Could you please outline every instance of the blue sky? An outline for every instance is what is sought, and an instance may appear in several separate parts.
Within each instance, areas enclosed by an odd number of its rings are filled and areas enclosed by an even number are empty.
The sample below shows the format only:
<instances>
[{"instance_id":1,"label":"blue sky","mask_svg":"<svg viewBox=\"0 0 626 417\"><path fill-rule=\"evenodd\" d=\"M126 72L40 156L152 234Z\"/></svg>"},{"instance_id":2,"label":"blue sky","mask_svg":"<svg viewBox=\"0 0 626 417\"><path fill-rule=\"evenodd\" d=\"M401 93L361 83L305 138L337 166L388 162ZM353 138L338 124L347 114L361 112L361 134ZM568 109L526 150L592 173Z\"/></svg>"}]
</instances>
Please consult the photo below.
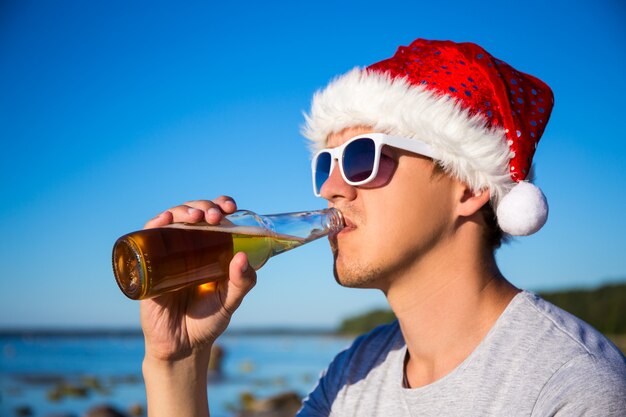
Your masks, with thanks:
<instances>
[{"instance_id":1,"label":"blue sky","mask_svg":"<svg viewBox=\"0 0 626 417\"><path fill-rule=\"evenodd\" d=\"M418 37L476 42L504 61L547 82L555 92L556 106L535 157L537 181L551 203L548 224L534 236L518 239L498 252L500 267L515 285L534 290L589 286L626 277L624 247L626 200L624 167L626 148L622 109L626 88L626 6L618 0L526 2L507 7L501 2L309 2L106 2L4 0L0 5L0 232L0 327L32 326L138 326L138 303L125 299L115 284L110 265L111 246L119 235L139 228L154 214L186 200L232 194L241 206L264 214L320 208L326 203L311 195L308 151L298 129L313 92L337 75L391 56L397 47ZM332 277L331 258L326 241L319 241L273 260L259 272L259 283L234 318L233 326L295 325L332 326L347 315L386 304L379 292L339 288Z\"/></svg>"}]
</instances>

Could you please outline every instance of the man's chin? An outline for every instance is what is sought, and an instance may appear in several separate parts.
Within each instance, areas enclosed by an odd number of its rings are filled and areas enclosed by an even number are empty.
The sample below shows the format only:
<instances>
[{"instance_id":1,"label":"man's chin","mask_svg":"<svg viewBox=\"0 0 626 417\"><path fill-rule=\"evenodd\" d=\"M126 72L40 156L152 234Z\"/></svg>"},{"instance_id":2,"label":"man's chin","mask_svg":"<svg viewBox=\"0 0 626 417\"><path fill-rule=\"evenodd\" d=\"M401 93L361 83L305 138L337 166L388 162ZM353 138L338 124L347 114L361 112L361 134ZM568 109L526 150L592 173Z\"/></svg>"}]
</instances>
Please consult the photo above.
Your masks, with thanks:
<instances>
[{"instance_id":1,"label":"man's chin","mask_svg":"<svg viewBox=\"0 0 626 417\"><path fill-rule=\"evenodd\" d=\"M356 273L356 271L348 271L343 268L339 268L335 259L333 270L335 281L343 287L350 288L372 289L379 288L375 283L378 274L372 273Z\"/></svg>"}]
</instances>

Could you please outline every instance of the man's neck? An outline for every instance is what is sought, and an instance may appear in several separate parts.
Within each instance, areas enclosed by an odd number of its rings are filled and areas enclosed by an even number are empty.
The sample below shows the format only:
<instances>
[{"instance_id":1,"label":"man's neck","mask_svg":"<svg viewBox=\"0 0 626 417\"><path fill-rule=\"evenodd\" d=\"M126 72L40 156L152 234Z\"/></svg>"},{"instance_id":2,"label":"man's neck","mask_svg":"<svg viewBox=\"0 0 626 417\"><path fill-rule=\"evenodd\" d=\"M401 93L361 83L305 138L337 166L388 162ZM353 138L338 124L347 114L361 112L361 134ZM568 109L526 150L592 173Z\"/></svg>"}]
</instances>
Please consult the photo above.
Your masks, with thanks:
<instances>
[{"instance_id":1,"label":"man's neck","mask_svg":"<svg viewBox=\"0 0 626 417\"><path fill-rule=\"evenodd\" d=\"M458 241L444 244L425 259L421 259L401 276L396 278L385 292L392 308L398 319L408 349L407 378L411 387L424 386L437 380L449 373L468 357L484 338L512 299L519 291L500 274L492 253L487 251L478 244Z\"/></svg>"}]
</instances>

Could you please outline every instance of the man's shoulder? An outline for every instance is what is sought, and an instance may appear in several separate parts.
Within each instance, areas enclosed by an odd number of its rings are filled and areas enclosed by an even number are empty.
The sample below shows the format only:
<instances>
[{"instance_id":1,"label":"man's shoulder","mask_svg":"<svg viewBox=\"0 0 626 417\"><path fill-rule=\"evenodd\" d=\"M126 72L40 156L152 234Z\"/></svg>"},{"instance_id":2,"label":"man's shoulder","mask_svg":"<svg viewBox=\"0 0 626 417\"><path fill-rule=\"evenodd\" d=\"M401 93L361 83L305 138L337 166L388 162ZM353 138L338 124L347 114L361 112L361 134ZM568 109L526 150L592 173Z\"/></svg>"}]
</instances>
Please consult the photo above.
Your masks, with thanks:
<instances>
[{"instance_id":1,"label":"man's shoulder","mask_svg":"<svg viewBox=\"0 0 626 417\"><path fill-rule=\"evenodd\" d=\"M492 414L499 415L512 406L538 416L553 415L560 410L566 415L580 415L579 409L586 406L588 410L624 410L624 399L626 395L626 360L621 352L605 337L590 325L532 293L524 291L516 296L505 310L483 342L460 369L458 390L471 385L469 381L481 382L483 389L481 395L494 400L499 411ZM592 415L614 415L610 413L605 414L590 411Z\"/></svg>"},{"instance_id":2,"label":"man's shoulder","mask_svg":"<svg viewBox=\"0 0 626 417\"><path fill-rule=\"evenodd\" d=\"M542 416L547 415L573 415L624 416L626 412L626 366L623 360L611 354L600 354L596 352L587 351L566 361L549 379L542 387L534 406L532 415Z\"/></svg>"},{"instance_id":3,"label":"man's shoulder","mask_svg":"<svg viewBox=\"0 0 626 417\"><path fill-rule=\"evenodd\" d=\"M608 401L614 403L615 395L626 395L626 359L616 346L589 324L532 293L524 291L516 297L502 316L500 322L496 324L499 328L483 355L483 366L490 370L495 379L505 380L512 377L518 380L525 380L529 400L535 398L540 408L557 404L578 404L577 398L588 390L592 392L597 391L600 386L609 385L613 388L605 390Z\"/></svg>"},{"instance_id":4,"label":"man's shoulder","mask_svg":"<svg viewBox=\"0 0 626 417\"><path fill-rule=\"evenodd\" d=\"M509 322L515 322L515 326L532 349L534 354L542 352L560 360L564 363L580 355L592 357L597 361L607 361L622 367L626 367L626 360L621 352L611 341L589 324L531 292L525 291L519 295L520 299L515 313Z\"/></svg>"}]
</instances>

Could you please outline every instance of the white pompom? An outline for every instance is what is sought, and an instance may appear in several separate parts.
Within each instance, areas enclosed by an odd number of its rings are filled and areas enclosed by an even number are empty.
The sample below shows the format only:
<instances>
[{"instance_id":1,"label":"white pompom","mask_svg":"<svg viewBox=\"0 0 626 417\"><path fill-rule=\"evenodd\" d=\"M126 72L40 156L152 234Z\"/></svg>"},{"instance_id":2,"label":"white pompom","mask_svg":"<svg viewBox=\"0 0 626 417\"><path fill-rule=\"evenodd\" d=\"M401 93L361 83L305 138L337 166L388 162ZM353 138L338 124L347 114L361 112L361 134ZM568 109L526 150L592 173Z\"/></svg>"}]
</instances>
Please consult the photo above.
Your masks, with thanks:
<instances>
[{"instance_id":1,"label":"white pompom","mask_svg":"<svg viewBox=\"0 0 626 417\"><path fill-rule=\"evenodd\" d=\"M548 206L546 198L540 189L529 182L522 181L515 185L509 193L502 198L496 211L499 227L506 233L516 236L524 236L532 234L536 232L545 224L548 214Z\"/></svg>"}]
</instances>

